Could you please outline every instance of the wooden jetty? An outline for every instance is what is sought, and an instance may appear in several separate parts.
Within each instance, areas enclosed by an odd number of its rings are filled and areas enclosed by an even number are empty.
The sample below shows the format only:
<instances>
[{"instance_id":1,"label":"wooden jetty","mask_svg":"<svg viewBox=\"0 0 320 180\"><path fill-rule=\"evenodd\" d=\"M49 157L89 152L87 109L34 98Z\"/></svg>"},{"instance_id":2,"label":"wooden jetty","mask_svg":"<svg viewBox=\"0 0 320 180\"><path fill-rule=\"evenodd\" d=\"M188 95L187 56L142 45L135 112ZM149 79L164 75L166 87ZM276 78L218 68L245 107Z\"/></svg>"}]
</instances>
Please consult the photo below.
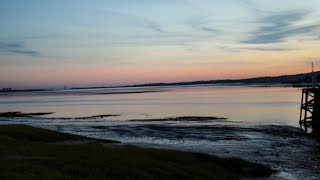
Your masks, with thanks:
<instances>
[{"instance_id":1,"label":"wooden jetty","mask_svg":"<svg viewBox=\"0 0 320 180\"><path fill-rule=\"evenodd\" d=\"M311 87L313 88L306 88L302 89L301 107L300 114L300 120L299 122L301 127L304 127L305 131L308 132L308 129L312 129L312 133L315 134L320 134L320 88L316 87Z\"/></svg>"}]
</instances>

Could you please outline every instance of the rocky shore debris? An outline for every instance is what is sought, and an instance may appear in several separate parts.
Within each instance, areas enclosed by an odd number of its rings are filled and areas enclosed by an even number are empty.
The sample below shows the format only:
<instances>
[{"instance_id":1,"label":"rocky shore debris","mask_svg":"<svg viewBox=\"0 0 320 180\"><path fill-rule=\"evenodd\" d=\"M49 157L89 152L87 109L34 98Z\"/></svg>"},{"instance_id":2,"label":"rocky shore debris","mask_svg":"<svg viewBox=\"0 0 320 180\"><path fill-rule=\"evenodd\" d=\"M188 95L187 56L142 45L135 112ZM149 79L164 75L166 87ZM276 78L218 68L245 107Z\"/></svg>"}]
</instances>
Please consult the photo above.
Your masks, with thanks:
<instances>
[{"instance_id":1,"label":"rocky shore debris","mask_svg":"<svg viewBox=\"0 0 320 180\"><path fill-rule=\"evenodd\" d=\"M182 116L178 117L170 117L166 118L152 119L134 119L129 121L136 122L140 122L157 121L190 121L205 121L220 120L224 120L224 121L228 119L229 118L222 117L206 116Z\"/></svg>"},{"instance_id":2,"label":"rocky shore debris","mask_svg":"<svg viewBox=\"0 0 320 180\"><path fill-rule=\"evenodd\" d=\"M42 112L30 113L14 112L2 112L4 113L0 113L0 117L26 117L41 116L47 115L54 114L53 112Z\"/></svg>"}]
</instances>

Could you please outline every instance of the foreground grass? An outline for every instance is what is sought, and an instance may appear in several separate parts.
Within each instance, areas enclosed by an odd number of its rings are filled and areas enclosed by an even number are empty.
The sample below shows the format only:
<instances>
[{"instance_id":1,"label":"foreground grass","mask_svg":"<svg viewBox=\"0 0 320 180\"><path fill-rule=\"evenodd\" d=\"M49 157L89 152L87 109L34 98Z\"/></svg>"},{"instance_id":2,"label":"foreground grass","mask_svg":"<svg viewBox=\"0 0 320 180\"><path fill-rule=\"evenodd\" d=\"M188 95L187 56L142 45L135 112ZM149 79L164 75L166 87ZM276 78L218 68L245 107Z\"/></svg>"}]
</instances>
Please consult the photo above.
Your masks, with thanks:
<instances>
[{"instance_id":1,"label":"foreground grass","mask_svg":"<svg viewBox=\"0 0 320 180\"><path fill-rule=\"evenodd\" d=\"M262 177L271 175L273 171L268 167L258 164L252 163L236 158L220 158L198 153L193 153L165 150L160 150L110 144L113 141L102 141L84 137L43 129L22 125L0 125L0 179L215 179L219 180L228 179L238 179L242 177ZM79 144L69 142L80 142L86 143Z\"/></svg>"}]
</instances>

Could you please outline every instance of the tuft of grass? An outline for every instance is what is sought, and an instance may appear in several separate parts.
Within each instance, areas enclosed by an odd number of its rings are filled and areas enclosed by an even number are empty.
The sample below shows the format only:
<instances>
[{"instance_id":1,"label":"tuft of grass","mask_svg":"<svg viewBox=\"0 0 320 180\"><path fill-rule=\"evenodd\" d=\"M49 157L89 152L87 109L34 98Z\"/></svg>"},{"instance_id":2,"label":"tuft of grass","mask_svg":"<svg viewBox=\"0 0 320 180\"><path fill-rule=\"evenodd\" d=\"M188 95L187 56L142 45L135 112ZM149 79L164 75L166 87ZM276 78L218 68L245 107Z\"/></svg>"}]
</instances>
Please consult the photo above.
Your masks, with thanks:
<instances>
[{"instance_id":1,"label":"tuft of grass","mask_svg":"<svg viewBox=\"0 0 320 180\"><path fill-rule=\"evenodd\" d=\"M98 140L94 143L74 144L57 143L57 142L71 140L86 140L86 137L79 136L38 128L22 125L0 125L0 179L96 179L215 179L219 180L234 179L239 179L242 177L264 177L269 176L274 172L268 167L236 158L221 158L199 153L192 153L169 150L165 150L142 148L131 146L115 146L109 145Z\"/></svg>"}]
</instances>

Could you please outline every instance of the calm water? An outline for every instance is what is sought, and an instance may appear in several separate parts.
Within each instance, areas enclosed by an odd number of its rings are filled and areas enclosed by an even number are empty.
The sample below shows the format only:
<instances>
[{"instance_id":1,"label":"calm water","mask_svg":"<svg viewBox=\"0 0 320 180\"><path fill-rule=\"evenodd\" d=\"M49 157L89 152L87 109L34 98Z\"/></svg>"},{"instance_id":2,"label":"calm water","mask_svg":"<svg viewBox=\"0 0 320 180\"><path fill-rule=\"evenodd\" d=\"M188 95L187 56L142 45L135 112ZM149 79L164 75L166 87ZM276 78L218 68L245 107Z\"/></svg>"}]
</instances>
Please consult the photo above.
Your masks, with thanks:
<instances>
[{"instance_id":1,"label":"calm water","mask_svg":"<svg viewBox=\"0 0 320 180\"><path fill-rule=\"evenodd\" d=\"M256 87L222 86L218 87L212 86L206 86L202 87L195 87L149 88L145 89L137 88L128 88L129 91L159 90L162 92L154 92L135 94L102 94L110 92L120 92L124 89L105 89L93 90L71 91L63 91L44 94L39 93L19 94L15 96L10 96L0 95L0 107L1 111L46 112L56 112L50 117L77 117L101 114L117 114L121 115L117 119L122 120L133 119L162 118L176 116L216 116L229 118L233 121L253 122L267 124L276 124L298 126L299 105L301 90L297 88L279 87Z\"/></svg>"},{"instance_id":2,"label":"calm water","mask_svg":"<svg viewBox=\"0 0 320 180\"><path fill-rule=\"evenodd\" d=\"M119 88L109 89L57 91L48 93L30 93L0 94L0 108L2 112L11 111L34 112L55 112L54 114L42 117L30 118L0 118L0 123L4 124L13 123L22 123L98 138L118 140L127 144L202 152L222 156L233 156L270 165L280 172L270 179L318 179L320 166L319 143L314 139L302 133L298 124L301 89L288 87L255 87L233 86L201 86L199 87L172 87L150 88ZM188 117L176 119L160 119L170 117L179 117L181 116L199 116L224 117L229 119L193 119ZM86 117L101 114L119 114L115 117L73 119L77 117ZM111 94L121 92L137 92L129 94Z\"/></svg>"}]
</instances>

